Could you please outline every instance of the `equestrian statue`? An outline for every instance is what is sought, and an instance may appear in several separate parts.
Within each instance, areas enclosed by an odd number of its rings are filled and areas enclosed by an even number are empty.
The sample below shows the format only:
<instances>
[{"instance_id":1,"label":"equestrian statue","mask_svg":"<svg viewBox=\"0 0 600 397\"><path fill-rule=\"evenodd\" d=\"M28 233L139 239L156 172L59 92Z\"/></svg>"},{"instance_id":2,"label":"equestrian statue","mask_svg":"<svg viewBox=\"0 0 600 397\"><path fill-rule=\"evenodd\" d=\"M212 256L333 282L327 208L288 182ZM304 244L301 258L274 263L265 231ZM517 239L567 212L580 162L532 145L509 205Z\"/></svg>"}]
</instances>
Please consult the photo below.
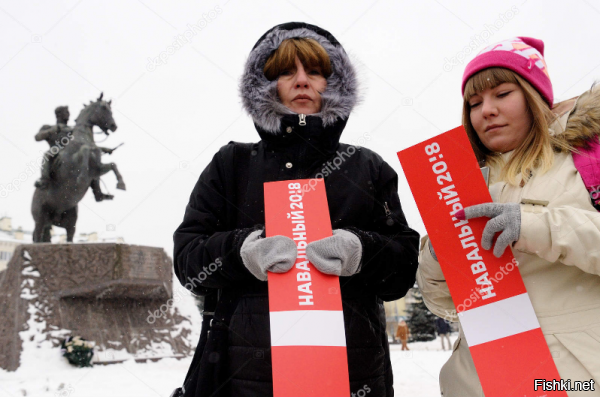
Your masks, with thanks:
<instances>
[{"instance_id":1,"label":"equestrian statue","mask_svg":"<svg viewBox=\"0 0 600 397\"><path fill-rule=\"evenodd\" d=\"M111 102L102 100L102 92L99 98L84 107L76 119L74 127L67 126L70 114L67 106L59 106L55 111L57 122L56 126L44 125L35 136L36 141L47 141L51 149L45 153L42 163L41 178L35 182L35 190L32 203L32 213L35 223L33 238L34 243L43 242L50 242L50 230L53 225L65 228L67 233L67 242L73 242L79 202L83 199L88 189L92 189L96 201L112 200L114 196L102 193L100 186L100 177L112 170L117 178L117 189L125 190L125 183L115 163L101 163L101 157L103 153L111 154L116 148L112 149L97 146L94 140L93 126L98 126L107 137L110 131L115 132L117 127L112 115Z\"/></svg>"}]
</instances>

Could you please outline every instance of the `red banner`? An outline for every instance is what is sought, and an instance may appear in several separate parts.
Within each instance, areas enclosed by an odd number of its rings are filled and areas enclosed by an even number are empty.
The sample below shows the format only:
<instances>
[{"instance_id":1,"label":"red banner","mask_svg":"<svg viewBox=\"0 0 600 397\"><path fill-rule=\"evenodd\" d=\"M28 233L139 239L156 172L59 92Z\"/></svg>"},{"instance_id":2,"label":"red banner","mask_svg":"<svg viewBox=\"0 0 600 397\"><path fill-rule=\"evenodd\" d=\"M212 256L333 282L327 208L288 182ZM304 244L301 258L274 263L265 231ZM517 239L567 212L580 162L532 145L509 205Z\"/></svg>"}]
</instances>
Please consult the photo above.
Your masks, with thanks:
<instances>
[{"instance_id":1,"label":"red banner","mask_svg":"<svg viewBox=\"0 0 600 397\"><path fill-rule=\"evenodd\" d=\"M469 206L492 201L464 128L459 127L397 153L431 241L438 258L459 317L485 396L493 397L567 396L566 392L534 390L534 379L560 380L559 375L544 338L511 250L507 249L501 258L496 258L492 252L481 248L481 237L488 218L480 218L461 221L453 216L456 212Z\"/></svg>"},{"instance_id":2,"label":"red banner","mask_svg":"<svg viewBox=\"0 0 600 397\"><path fill-rule=\"evenodd\" d=\"M274 397L343 397L350 395L345 333L339 281L338 277L320 273L306 258L305 249L308 243L330 236L332 232L323 179L265 182L265 203L266 237L281 235L292 238L297 245L298 257L294 267L287 273L268 273L269 302L271 335Z\"/></svg>"}]
</instances>

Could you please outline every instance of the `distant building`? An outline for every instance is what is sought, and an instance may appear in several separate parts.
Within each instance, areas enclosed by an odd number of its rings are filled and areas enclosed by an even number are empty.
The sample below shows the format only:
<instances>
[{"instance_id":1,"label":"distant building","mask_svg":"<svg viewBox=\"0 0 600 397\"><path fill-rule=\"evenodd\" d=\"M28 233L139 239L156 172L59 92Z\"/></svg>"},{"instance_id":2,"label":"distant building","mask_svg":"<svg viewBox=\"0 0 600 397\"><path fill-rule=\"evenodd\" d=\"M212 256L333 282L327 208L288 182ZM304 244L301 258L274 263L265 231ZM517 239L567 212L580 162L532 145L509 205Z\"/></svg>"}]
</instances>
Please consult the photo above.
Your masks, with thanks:
<instances>
[{"instance_id":1,"label":"distant building","mask_svg":"<svg viewBox=\"0 0 600 397\"><path fill-rule=\"evenodd\" d=\"M16 231L12 227L11 217L0 217L0 271L4 270L11 258L16 247L21 244L33 243L31 232L24 232L20 226Z\"/></svg>"},{"instance_id":2,"label":"distant building","mask_svg":"<svg viewBox=\"0 0 600 397\"><path fill-rule=\"evenodd\" d=\"M23 231L21 227L15 230L12 226L12 222L11 217L0 217L0 271L3 271L12 257L14 251L17 246L23 244L28 244L33 243L32 231ZM119 243L124 243L124 239L121 237L105 236L100 239L97 232L81 233L74 236L74 243L108 242ZM55 234L51 229L51 243L66 243L66 233L60 234Z\"/></svg>"},{"instance_id":3,"label":"distant building","mask_svg":"<svg viewBox=\"0 0 600 397\"><path fill-rule=\"evenodd\" d=\"M124 239L121 237L113 237L105 236L100 239L97 232L92 232L90 233L82 233L74 235L74 243L87 243L98 242L105 243L109 242L116 243L125 243ZM58 243L66 243L66 234L62 234L56 235ZM55 242L53 237L52 241Z\"/></svg>"}]
</instances>

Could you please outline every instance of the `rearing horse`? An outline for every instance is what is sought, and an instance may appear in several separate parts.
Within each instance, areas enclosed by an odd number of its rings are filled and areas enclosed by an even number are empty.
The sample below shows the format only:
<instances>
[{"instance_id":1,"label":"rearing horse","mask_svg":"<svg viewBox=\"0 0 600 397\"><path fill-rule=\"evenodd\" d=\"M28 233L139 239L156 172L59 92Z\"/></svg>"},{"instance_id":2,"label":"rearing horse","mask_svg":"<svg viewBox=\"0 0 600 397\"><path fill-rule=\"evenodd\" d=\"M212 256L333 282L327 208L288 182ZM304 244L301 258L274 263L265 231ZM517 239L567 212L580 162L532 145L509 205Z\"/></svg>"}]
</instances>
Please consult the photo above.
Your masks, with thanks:
<instances>
[{"instance_id":1,"label":"rearing horse","mask_svg":"<svg viewBox=\"0 0 600 397\"><path fill-rule=\"evenodd\" d=\"M111 171L115 173L117 180L117 189L125 190L125 183L115 163L102 164L101 159L102 150L108 151L97 146L93 137L93 125L98 126L107 136L109 131L116 132L117 126L112 116L111 101L104 101L101 94L97 101L84 106L76 120L72 140L59 150L53 165L54 176L46 189L36 188L33 198L32 207L32 213L35 223L33 238L34 243L41 242L50 242L50 232L52 225L66 228L68 242L72 242L74 236L78 210L78 203L85 195L93 180Z\"/></svg>"}]
</instances>

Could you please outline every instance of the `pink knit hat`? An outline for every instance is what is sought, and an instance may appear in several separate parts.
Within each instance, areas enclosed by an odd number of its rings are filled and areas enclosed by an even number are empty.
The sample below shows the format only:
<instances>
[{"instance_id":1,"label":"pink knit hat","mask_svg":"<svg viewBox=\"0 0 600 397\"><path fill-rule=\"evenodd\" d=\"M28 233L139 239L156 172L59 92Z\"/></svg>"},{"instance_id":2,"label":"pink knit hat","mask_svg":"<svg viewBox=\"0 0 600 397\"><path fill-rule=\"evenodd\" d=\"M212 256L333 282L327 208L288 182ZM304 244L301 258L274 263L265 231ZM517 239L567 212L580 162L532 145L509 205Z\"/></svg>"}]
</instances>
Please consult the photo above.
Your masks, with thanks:
<instances>
[{"instance_id":1,"label":"pink knit hat","mask_svg":"<svg viewBox=\"0 0 600 397\"><path fill-rule=\"evenodd\" d=\"M533 85L552 109L554 99L552 86L545 61L543 57L544 47L543 41L534 38L526 37L515 37L489 46L480 52L467 66L464 72L462 83L462 93L464 97L465 86L469 78L483 69L494 67L502 67L513 71Z\"/></svg>"}]
</instances>

